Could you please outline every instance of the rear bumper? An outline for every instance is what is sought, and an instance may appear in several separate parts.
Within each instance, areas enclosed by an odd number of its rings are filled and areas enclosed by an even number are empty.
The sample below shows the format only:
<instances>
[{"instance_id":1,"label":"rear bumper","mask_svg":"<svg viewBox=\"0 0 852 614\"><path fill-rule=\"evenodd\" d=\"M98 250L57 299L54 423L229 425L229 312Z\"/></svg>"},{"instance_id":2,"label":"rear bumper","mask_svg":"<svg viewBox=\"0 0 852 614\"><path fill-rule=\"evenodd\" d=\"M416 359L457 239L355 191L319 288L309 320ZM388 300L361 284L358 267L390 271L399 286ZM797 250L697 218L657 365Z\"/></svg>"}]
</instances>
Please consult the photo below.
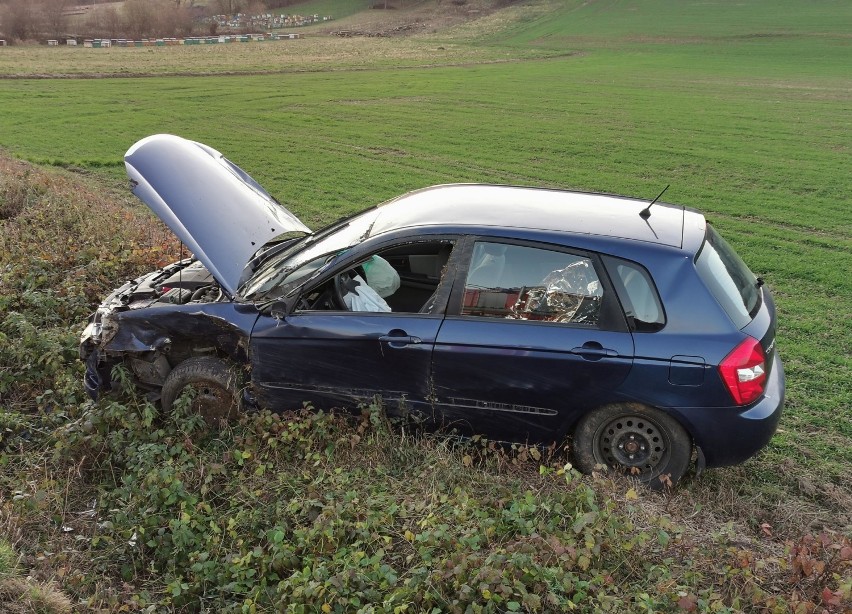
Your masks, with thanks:
<instances>
[{"instance_id":1,"label":"rear bumper","mask_svg":"<svg viewBox=\"0 0 852 614\"><path fill-rule=\"evenodd\" d=\"M696 444L704 454L707 467L717 467L739 464L753 456L767 445L777 428L783 408L785 392L785 380L782 362L776 353L764 396L755 404L742 408L680 408L678 411L690 426Z\"/></svg>"}]
</instances>

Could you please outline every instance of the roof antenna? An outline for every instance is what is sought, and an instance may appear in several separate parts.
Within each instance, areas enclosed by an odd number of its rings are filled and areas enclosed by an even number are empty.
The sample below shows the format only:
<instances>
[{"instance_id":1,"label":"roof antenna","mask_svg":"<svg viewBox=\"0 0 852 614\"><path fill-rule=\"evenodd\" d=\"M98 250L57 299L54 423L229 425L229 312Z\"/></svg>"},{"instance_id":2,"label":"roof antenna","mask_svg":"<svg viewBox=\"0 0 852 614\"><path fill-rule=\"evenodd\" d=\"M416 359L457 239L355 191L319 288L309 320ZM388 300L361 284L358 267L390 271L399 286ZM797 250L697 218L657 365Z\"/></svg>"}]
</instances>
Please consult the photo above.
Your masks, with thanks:
<instances>
[{"instance_id":1,"label":"roof antenna","mask_svg":"<svg viewBox=\"0 0 852 614\"><path fill-rule=\"evenodd\" d=\"M670 187L669 183L651 202L648 206L639 213L640 217L645 220L649 218L651 214L650 210L652 205L657 202L657 201L666 191Z\"/></svg>"}]
</instances>

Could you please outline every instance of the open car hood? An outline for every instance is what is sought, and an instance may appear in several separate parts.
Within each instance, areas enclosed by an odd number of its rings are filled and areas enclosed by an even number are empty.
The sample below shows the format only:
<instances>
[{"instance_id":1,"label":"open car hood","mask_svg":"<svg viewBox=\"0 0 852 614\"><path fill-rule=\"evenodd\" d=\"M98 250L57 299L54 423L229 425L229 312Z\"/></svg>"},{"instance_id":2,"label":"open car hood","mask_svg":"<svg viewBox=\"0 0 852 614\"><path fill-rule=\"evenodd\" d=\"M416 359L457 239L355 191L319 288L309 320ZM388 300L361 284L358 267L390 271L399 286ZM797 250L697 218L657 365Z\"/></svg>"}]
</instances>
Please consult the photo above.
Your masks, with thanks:
<instances>
[{"instance_id":1,"label":"open car hood","mask_svg":"<svg viewBox=\"0 0 852 614\"><path fill-rule=\"evenodd\" d=\"M172 135L159 134L147 137L134 144L125 155L125 162L133 193L143 201L164 222L207 268L228 294L235 296L244 268L255 252L273 238L286 233L310 234L310 230L297 218L273 198L245 172L225 158L221 153L202 144Z\"/></svg>"}]
</instances>

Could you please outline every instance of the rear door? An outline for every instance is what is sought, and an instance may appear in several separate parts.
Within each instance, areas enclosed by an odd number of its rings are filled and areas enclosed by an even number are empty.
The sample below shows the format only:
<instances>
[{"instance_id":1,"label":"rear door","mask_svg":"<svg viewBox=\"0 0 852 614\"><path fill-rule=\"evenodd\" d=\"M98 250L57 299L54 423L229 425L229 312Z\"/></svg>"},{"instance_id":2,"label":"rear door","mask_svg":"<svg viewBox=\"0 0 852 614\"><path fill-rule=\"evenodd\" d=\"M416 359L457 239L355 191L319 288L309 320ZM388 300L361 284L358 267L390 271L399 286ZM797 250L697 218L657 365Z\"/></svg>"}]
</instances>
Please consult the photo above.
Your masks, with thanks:
<instances>
[{"instance_id":1,"label":"rear door","mask_svg":"<svg viewBox=\"0 0 852 614\"><path fill-rule=\"evenodd\" d=\"M620 399L615 391L628 374L633 361L633 342L614 292L596 255L549 245L484 237L473 240L455 283L447 318L437 335L433 357L434 402L445 423L465 433L484 433L494 438L544 440L560 437L581 412Z\"/></svg>"}]
</instances>

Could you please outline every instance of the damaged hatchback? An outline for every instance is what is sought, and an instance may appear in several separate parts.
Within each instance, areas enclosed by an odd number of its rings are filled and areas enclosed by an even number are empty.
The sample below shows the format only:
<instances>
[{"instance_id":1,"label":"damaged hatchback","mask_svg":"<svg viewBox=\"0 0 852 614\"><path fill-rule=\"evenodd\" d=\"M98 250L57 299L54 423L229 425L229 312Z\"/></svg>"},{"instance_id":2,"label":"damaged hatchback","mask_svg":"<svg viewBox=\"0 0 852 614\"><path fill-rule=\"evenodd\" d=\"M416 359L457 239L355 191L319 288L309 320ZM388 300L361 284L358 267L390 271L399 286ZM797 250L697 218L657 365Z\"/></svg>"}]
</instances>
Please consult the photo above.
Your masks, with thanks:
<instances>
[{"instance_id":1,"label":"damaged hatchback","mask_svg":"<svg viewBox=\"0 0 852 614\"><path fill-rule=\"evenodd\" d=\"M354 407L379 396L389 414L401 414L429 425L510 441L560 442L570 437L576 464L585 472L602 463L655 486L679 480L695 459L699 468L741 463L766 445L777 426L784 398L784 372L775 345L776 314L771 294L700 213L678 206L605 195L510 186L450 185L420 189L313 232L238 167L210 147L170 135L155 135L137 142L124 157L133 192L170 227L195 256L125 283L104 300L81 336L81 357L86 363L85 387L93 398L111 387L111 368L124 363L139 386L168 411L185 388L196 390L191 406L209 421L225 418L241 408L294 409L309 401L316 408Z\"/></svg>"}]
</instances>

